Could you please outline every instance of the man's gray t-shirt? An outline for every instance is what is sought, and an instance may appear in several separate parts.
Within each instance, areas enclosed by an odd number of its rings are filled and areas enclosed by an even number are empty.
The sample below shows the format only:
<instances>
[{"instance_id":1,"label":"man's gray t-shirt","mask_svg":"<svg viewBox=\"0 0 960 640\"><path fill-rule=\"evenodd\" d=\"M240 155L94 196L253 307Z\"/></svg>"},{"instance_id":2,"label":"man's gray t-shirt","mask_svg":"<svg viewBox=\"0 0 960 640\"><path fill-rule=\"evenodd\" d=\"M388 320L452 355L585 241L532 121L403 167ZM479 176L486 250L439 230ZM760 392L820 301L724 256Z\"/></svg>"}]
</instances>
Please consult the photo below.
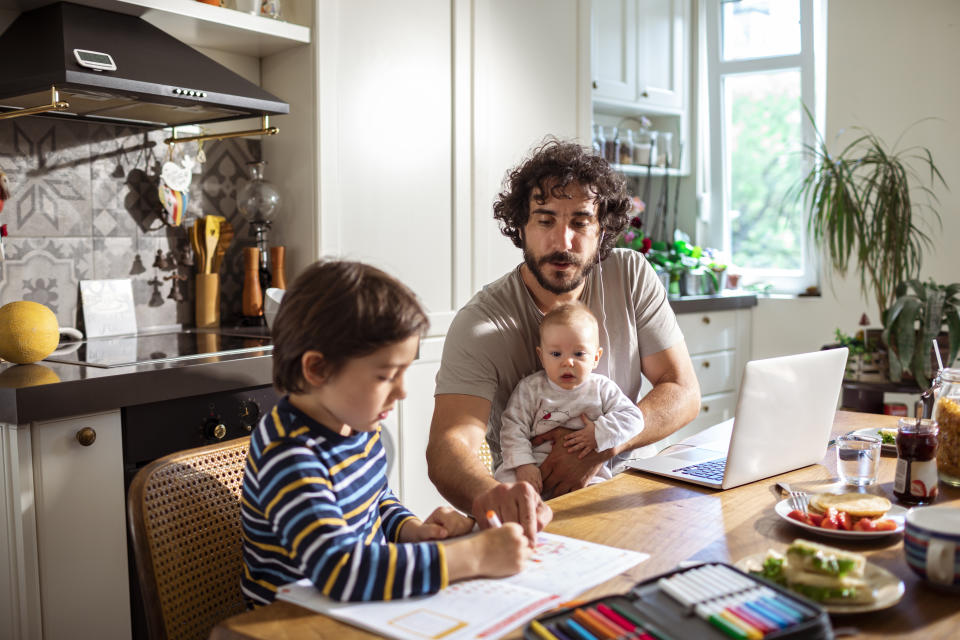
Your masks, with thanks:
<instances>
[{"instance_id":1,"label":"man's gray t-shirt","mask_svg":"<svg viewBox=\"0 0 960 640\"><path fill-rule=\"evenodd\" d=\"M496 468L501 465L500 444L501 415L512 392L521 379L541 368L535 349L539 342L538 328L543 316L523 282L519 267L483 288L456 315L446 336L440 369L437 375L435 394L464 394L485 398L492 403L486 434ZM679 343L683 337L661 282L641 253L627 249L615 249L586 279L580 300L592 310L600 325L600 342L603 352L596 372L612 379L630 399L638 400L642 381L641 358L664 350ZM653 451L638 450L635 455L652 455Z\"/></svg>"}]
</instances>

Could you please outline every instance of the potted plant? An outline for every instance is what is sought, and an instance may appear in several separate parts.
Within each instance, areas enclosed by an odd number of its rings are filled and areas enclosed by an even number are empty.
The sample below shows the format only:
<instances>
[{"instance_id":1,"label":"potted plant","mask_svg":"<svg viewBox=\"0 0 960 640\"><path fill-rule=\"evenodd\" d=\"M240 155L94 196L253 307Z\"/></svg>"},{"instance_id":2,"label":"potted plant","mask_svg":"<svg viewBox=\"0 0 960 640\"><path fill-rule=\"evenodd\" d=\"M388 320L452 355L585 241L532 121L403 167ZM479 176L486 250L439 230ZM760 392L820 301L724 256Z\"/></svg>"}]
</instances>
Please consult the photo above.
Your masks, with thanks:
<instances>
[{"instance_id":1,"label":"potted plant","mask_svg":"<svg viewBox=\"0 0 960 640\"><path fill-rule=\"evenodd\" d=\"M802 198L809 212L808 232L827 255L835 271L843 276L851 265L859 271L863 296L872 291L882 313L894 297L897 285L919 275L924 246L930 246L930 238L918 227L915 214L922 207L928 208L939 224L940 215L928 202L939 203L931 188L938 183L946 185L927 148L921 147L897 148L899 141L890 149L875 135L865 130L837 154L831 153L815 125L816 144L804 144L804 152L814 160L812 168L789 192L792 197ZM929 175L927 181L921 181L912 165L920 166ZM915 190L924 196L925 203L918 204L914 197Z\"/></svg>"},{"instance_id":2,"label":"potted plant","mask_svg":"<svg viewBox=\"0 0 960 640\"><path fill-rule=\"evenodd\" d=\"M883 338L891 349L889 357L891 379L898 382L905 372L911 372L921 388L927 388L934 373L934 360L931 356L933 341L938 339L944 326L947 326L948 344L948 353L943 366L948 366L955 360L960 349L960 283L939 286L932 280L925 282L914 279L899 284L896 289L896 295L885 317Z\"/></svg>"}]
</instances>

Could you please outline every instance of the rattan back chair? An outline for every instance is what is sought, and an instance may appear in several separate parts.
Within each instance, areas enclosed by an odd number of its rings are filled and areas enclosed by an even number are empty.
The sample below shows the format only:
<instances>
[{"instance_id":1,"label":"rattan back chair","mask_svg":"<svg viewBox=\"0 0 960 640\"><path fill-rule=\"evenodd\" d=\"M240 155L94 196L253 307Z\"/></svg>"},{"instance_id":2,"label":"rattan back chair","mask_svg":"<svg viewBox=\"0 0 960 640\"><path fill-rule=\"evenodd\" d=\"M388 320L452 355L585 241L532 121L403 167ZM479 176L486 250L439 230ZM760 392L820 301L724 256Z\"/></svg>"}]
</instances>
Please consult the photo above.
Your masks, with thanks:
<instances>
[{"instance_id":1,"label":"rattan back chair","mask_svg":"<svg viewBox=\"0 0 960 640\"><path fill-rule=\"evenodd\" d=\"M151 640L205 640L218 622L246 609L240 587L242 559L240 496L245 462L250 441L248 437L175 453L150 463L135 475L128 494L128 520Z\"/></svg>"}]
</instances>

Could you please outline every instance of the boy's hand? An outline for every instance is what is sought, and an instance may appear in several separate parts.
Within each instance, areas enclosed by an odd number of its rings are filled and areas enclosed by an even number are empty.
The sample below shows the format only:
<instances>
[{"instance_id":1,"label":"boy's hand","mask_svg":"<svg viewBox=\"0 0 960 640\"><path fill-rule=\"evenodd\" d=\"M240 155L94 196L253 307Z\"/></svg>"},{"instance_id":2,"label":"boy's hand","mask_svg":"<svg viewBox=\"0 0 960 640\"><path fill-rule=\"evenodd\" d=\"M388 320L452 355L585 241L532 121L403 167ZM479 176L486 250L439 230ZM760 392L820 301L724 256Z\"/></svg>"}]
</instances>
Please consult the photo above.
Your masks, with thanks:
<instances>
[{"instance_id":1,"label":"boy's hand","mask_svg":"<svg viewBox=\"0 0 960 640\"><path fill-rule=\"evenodd\" d=\"M474 520L463 515L449 507L439 507L422 523L414 520L408 521L401 530L401 542L416 542L430 540L439 540L463 535L470 532L474 526Z\"/></svg>"},{"instance_id":2,"label":"boy's hand","mask_svg":"<svg viewBox=\"0 0 960 640\"><path fill-rule=\"evenodd\" d=\"M582 459L587 455L597 449L597 444L595 434L595 423L589 419L586 414L581 414L581 419L585 426L583 429L567 434L562 441L568 452L573 453L579 452L578 459Z\"/></svg>"},{"instance_id":3,"label":"boy's hand","mask_svg":"<svg viewBox=\"0 0 960 640\"><path fill-rule=\"evenodd\" d=\"M453 582L462 579L478 577L505 577L521 571L532 550L520 524L510 522L498 527L489 528L474 536L458 539L443 543L446 550L449 580Z\"/></svg>"},{"instance_id":4,"label":"boy's hand","mask_svg":"<svg viewBox=\"0 0 960 640\"><path fill-rule=\"evenodd\" d=\"M535 488L538 493L542 492L542 479L539 468L535 465L531 464L526 464L518 466L515 470L517 481L522 481L530 483Z\"/></svg>"}]
</instances>

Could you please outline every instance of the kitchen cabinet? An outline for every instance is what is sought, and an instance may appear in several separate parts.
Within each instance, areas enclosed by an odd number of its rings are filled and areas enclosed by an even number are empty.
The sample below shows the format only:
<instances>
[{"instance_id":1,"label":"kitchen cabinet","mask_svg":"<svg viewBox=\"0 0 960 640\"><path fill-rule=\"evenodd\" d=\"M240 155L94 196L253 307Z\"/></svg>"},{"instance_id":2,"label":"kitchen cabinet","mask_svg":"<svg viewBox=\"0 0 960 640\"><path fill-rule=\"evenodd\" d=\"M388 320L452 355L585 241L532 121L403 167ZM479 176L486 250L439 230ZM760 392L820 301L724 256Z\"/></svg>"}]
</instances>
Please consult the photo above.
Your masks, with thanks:
<instances>
[{"instance_id":1,"label":"kitchen cabinet","mask_svg":"<svg viewBox=\"0 0 960 640\"><path fill-rule=\"evenodd\" d=\"M690 0L593 0L591 58L593 96L595 107L613 109L631 106L638 113L681 113L687 109L687 86L690 76Z\"/></svg>"},{"instance_id":2,"label":"kitchen cabinet","mask_svg":"<svg viewBox=\"0 0 960 640\"><path fill-rule=\"evenodd\" d=\"M79 636L121 640L130 637L130 621L125 508L122 462L120 411L114 411L16 426L3 424L4 472L3 549L10 568L2 605L7 607L0 628L5 638L43 638L47 640L68 640ZM79 442L77 433L88 428L96 437L87 447Z\"/></svg>"},{"instance_id":3,"label":"kitchen cabinet","mask_svg":"<svg viewBox=\"0 0 960 640\"><path fill-rule=\"evenodd\" d=\"M704 429L734 416L743 369L750 356L752 309L738 309L722 311L681 313L676 316L686 341L701 389L701 403L699 415L690 423L671 436L663 440L658 446L662 448L679 441Z\"/></svg>"}]
</instances>

